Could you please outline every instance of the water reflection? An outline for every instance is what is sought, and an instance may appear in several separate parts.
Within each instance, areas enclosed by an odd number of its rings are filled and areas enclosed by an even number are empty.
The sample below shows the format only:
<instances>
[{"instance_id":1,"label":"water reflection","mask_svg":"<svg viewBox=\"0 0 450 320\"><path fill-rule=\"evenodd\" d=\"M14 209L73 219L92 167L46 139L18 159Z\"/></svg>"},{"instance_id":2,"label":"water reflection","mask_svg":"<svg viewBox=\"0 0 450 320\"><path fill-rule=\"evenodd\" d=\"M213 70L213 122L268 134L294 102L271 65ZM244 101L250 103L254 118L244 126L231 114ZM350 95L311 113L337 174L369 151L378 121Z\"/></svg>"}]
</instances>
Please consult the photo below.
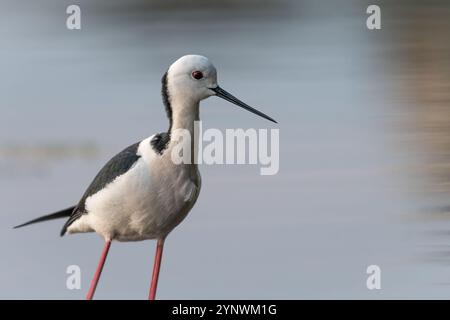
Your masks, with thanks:
<instances>
[{"instance_id":1,"label":"water reflection","mask_svg":"<svg viewBox=\"0 0 450 320\"><path fill-rule=\"evenodd\" d=\"M448 2L442 1L435 1L431 3L422 3L417 1L412 5L406 6L394 5L390 15L392 26L396 28L395 36L389 44L395 52L394 59L396 64L394 77L398 80L398 97L403 100L404 109L401 110L403 131L407 133L406 142L419 154L421 161L416 165L413 173L420 182L422 202L422 223L430 223L435 226L426 234L435 236L427 238L427 256L433 260L450 263L449 246L441 244L450 242L448 230L450 218L450 83L450 43L447 38L450 31L450 6Z\"/></svg>"}]
</instances>

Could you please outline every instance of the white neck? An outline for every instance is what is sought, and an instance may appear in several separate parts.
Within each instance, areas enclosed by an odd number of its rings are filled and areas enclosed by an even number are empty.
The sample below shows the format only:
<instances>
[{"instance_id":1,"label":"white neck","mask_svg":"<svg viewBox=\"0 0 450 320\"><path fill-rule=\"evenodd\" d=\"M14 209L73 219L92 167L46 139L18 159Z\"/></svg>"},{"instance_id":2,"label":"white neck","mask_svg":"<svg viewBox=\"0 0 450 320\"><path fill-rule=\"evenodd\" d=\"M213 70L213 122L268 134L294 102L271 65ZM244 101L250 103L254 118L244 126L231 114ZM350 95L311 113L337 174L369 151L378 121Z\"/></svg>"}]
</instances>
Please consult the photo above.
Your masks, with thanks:
<instances>
[{"instance_id":1,"label":"white neck","mask_svg":"<svg viewBox=\"0 0 450 320\"><path fill-rule=\"evenodd\" d=\"M180 103L172 102L172 124L171 129L184 129L189 130L190 133L193 134L194 126L194 121L199 121L199 103Z\"/></svg>"},{"instance_id":2,"label":"white neck","mask_svg":"<svg viewBox=\"0 0 450 320\"><path fill-rule=\"evenodd\" d=\"M171 99L172 113L172 120L170 132L171 136L168 149L169 153L179 140L181 134L185 134L187 129L191 138L187 141L183 140L183 149L187 150L191 149L191 164L197 164L198 143L194 140L198 138L195 129L195 121L199 121L199 102L187 101L178 101L175 99Z\"/></svg>"}]
</instances>

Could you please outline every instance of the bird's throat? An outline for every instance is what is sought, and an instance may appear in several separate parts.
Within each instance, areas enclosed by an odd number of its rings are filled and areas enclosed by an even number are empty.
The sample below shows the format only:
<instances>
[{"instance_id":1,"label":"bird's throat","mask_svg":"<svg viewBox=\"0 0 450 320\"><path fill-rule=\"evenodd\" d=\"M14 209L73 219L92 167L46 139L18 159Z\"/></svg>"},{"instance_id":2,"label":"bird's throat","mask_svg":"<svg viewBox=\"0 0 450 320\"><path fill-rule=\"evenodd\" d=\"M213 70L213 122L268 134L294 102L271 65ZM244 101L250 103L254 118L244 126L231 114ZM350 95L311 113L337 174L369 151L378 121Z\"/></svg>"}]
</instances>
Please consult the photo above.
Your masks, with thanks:
<instances>
[{"instance_id":1,"label":"bird's throat","mask_svg":"<svg viewBox=\"0 0 450 320\"><path fill-rule=\"evenodd\" d=\"M190 164L197 164L198 142L198 134L195 123L199 121L199 102L193 105L183 106L177 106L173 108L172 122L171 122L169 134L170 134L170 140L168 150L170 153L174 148L186 150L190 150L190 155L191 157Z\"/></svg>"}]
</instances>

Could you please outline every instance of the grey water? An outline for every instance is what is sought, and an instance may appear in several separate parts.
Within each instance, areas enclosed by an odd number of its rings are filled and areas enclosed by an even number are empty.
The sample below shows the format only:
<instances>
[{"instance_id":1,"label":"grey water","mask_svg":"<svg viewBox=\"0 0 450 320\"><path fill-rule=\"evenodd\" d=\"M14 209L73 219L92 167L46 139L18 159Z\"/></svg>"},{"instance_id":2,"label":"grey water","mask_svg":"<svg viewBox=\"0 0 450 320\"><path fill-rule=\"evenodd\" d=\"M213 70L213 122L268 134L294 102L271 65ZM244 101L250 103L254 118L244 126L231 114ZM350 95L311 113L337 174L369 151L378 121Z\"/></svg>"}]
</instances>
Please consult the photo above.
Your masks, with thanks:
<instances>
[{"instance_id":1,"label":"grey water","mask_svg":"<svg viewBox=\"0 0 450 320\"><path fill-rule=\"evenodd\" d=\"M82 30L68 30L65 25L69 1L23 1L1 0L0 32L0 299L83 299L104 243L95 233L58 237L63 221L55 221L15 230L11 226L76 203L97 171L114 154L134 142L168 128L160 93L160 78L172 61L185 54L196 53L209 57L217 67L220 86L279 121L277 126L213 97L201 103L201 116L204 128L280 128L280 169L277 175L261 177L258 165L202 165L202 194L189 216L167 239L157 297L164 299L318 299L446 298L450 297L450 222L448 212L449 172L448 145L450 76L448 34L450 5L436 1L431 4L412 1L381 2L382 30L366 29L366 1L299 1L192 1L118 0L76 1L82 12ZM155 245L152 241L113 244L95 297L105 299L143 299L147 297ZM67 267L75 264L81 268L82 284L80 291L66 289ZM381 290L367 290L367 266L378 265L381 269Z\"/></svg>"}]
</instances>

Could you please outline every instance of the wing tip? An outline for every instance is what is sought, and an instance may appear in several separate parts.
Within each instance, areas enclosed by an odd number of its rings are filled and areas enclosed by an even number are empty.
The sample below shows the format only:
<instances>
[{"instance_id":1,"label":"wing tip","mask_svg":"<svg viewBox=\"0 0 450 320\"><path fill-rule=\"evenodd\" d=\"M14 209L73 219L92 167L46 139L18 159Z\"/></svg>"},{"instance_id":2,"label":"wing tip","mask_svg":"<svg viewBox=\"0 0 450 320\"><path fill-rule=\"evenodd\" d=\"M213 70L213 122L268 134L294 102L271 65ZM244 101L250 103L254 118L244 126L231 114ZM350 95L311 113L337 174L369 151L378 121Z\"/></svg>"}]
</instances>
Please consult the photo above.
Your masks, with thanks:
<instances>
[{"instance_id":1,"label":"wing tip","mask_svg":"<svg viewBox=\"0 0 450 320\"><path fill-rule=\"evenodd\" d=\"M54 213L39 217L21 224L14 226L13 229L17 229L25 226L33 224L50 220L68 217L70 217L70 214L75 210L76 206L73 206L68 208ZM65 225L61 234L64 230L64 234L65 232L66 226Z\"/></svg>"},{"instance_id":2,"label":"wing tip","mask_svg":"<svg viewBox=\"0 0 450 320\"><path fill-rule=\"evenodd\" d=\"M31 224L35 223L35 220L31 220L31 221L26 222L12 227L12 229L16 229L24 227Z\"/></svg>"}]
</instances>

